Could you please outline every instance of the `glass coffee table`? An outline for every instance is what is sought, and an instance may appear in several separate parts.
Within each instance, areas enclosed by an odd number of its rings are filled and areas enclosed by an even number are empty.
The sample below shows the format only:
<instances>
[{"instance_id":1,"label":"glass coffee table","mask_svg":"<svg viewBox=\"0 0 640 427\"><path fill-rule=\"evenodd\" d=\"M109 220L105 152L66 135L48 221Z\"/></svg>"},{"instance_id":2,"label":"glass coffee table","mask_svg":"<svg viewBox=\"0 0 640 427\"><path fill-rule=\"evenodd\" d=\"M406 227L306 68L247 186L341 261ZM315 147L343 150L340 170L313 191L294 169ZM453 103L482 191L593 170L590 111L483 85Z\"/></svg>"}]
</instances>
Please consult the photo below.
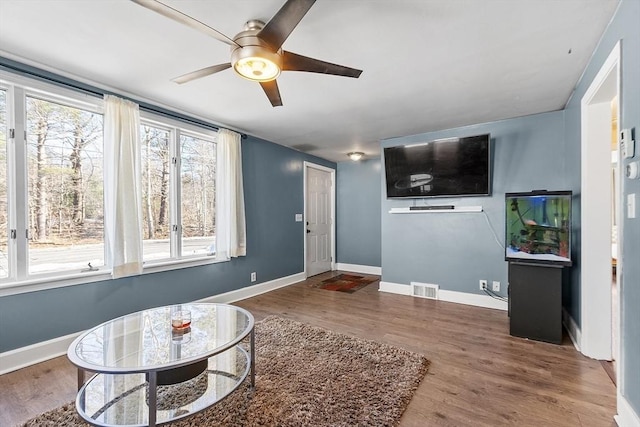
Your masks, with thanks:
<instances>
[{"instance_id":1,"label":"glass coffee table","mask_svg":"<svg viewBox=\"0 0 640 427\"><path fill-rule=\"evenodd\" d=\"M78 392L75 404L79 415L90 424L98 426L155 426L190 416L215 404L237 389L250 373L251 388L255 386L255 354L254 317L242 308L224 304L192 303L150 309L124 316L104 323L82 334L70 346L67 353L69 360L78 367ZM192 324L181 328L172 328L172 315L177 311L190 311ZM96 373L85 384L85 370ZM249 336L248 350L240 343Z\"/></svg>"}]
</instances>

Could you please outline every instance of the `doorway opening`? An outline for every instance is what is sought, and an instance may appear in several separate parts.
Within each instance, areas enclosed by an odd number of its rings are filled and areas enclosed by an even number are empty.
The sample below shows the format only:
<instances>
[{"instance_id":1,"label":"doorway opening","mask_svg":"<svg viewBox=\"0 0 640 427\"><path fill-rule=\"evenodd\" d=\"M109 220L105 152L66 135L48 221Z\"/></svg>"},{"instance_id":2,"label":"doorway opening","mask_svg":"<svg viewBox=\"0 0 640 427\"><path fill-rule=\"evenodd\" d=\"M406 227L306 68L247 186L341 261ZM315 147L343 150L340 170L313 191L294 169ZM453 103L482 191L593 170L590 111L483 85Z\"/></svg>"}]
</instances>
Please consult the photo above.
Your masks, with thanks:
<instances>
[{"instance_id":1,"label":"doorway opening","mask_svg":"<svg viewBox=\"0 0 640 427\"><path fill-rule=\"evenodd\" d=\"M304 270L306 277L314 276L321 273L334 270L335 264L335 170L316 164L304 162L304 200L305 266Z\"/></svg>"},{"instance_id":2,"label":"doorway opening","mask_svg":"<svg viewBox=\"0 0 640 427\"><path fill-rule=\"evenodd\" d=\"M620 154L617 148L619 115L620 83L620 46L618 42L581 100L581 263L581 352L597 360L616 361L619 354L619 295L622 272L621 242L622 234L620 217L622 196L620 173ZM616 366L619 375L620 367Z\"/></svg>"}]
</instances>

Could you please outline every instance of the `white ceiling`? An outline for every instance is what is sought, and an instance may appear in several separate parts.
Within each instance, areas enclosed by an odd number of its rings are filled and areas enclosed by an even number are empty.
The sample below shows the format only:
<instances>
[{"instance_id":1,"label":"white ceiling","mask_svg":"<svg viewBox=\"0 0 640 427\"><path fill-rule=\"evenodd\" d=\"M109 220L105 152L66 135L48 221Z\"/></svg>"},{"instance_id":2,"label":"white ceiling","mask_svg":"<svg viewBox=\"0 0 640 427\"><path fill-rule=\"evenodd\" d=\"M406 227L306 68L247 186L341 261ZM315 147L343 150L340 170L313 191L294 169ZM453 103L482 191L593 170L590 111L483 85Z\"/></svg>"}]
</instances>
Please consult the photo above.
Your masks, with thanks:
<instances>
[{"instance_id":1,"label":"white ceiling","mask_svg":"<svg viewBox=\"0 0 640 427\"><path fill-rule=\"evenodd\" d=\"M348 151L364 151L369 158L379 156L379 141L383 139L562 109L570 95L617 6L618 0L318 0L283 45L285 50L364 70L359 79L286 71L277 79L284 105L273 109L258 84L242 79L230 70L179 86L169 79L210 65L229 62L229 46L126 0L79 1L75 0L0 0L0 55L100 85L283 145L317 147L306 152L334 161L344 161ZM257 18L268 22L285 0L164 0L168 4L232 37L241 30L245 21Z\"/></svg>"}]
</instances>

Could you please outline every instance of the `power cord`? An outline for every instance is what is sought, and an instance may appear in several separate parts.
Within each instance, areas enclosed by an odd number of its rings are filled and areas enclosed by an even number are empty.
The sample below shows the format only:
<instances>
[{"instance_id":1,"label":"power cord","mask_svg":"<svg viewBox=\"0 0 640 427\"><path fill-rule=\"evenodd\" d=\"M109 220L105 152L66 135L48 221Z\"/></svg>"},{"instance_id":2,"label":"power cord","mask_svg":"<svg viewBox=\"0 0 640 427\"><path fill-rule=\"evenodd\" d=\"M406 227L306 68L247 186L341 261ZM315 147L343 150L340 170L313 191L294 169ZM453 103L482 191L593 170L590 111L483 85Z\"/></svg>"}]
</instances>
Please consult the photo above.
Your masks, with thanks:
<instances>
[{"instance_id":1,"label":"power cord","mask_svg":"<svg viewBox=\"0 0 640 427\"><path fill-rule=\"evenodd\" d=\"M503 250L504 251L505 250L505 246L500 241L497 234L490 221L488 216L484 210L482 212L484 215L486 221L493 235L495 241Z\"/></svg>"},{"instance_id":2,"label":"power cord","mask_svg":"<svg viewBox=\"0 0 640 427\"><path fill-rule=\"evenodd\" d=\"M487 223L493 235L495 242L501 247L504 252L505 246L500 241L496 232L494 228L491 223L489 218L484 209L482 212ZM487 286L483 290L486 294L493 298L501 301L508 302L508 298L498 294L491 290Z\"/></svg>"},{"instance_id":3,"label":"power cord","mask_svg":"<svg viewBox=\"0 0 640 427\"><path fill-rule=\"evenodd\" d=\"M498 294L487 288L484 288L483 291L488 295L495 299L505 302L508 302L508 297L505 297Z\"/></svg>"}]
</instances>

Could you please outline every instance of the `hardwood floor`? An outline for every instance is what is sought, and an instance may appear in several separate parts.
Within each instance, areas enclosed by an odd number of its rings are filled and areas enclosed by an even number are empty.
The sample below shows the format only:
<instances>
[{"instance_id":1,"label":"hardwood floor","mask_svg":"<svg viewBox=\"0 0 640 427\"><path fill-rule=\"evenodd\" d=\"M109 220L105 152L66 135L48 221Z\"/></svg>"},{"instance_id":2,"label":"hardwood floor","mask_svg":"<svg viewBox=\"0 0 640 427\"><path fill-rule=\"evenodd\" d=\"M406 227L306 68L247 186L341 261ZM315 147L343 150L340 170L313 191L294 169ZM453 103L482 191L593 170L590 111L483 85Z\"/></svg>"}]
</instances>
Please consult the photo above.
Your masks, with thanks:
<instances>
[{"instance_id":1,"label":"hardwood floor","mask_svg":"<svg viewBox=\"0 0 640 427\"><path fill-rule=\"evenodd\" d=\"M561 346L517 338L509 336L509 325L507 312L378 292L377 282L351 294L313 288L309 286L340 272L321 274L303 282L236 303L252 312L258 320L270 315L279 315L347 334L390 344L423 354L431 361L430 369L414 396L401 421L401 426L615 426L612 416L616 413L616 389L599 362L582 356L567 338ZM0 427L17 425L38 414L74 400L76 388L76 371L63 356L25 369L0 376Z\"/></svg>"}]
</instances>

